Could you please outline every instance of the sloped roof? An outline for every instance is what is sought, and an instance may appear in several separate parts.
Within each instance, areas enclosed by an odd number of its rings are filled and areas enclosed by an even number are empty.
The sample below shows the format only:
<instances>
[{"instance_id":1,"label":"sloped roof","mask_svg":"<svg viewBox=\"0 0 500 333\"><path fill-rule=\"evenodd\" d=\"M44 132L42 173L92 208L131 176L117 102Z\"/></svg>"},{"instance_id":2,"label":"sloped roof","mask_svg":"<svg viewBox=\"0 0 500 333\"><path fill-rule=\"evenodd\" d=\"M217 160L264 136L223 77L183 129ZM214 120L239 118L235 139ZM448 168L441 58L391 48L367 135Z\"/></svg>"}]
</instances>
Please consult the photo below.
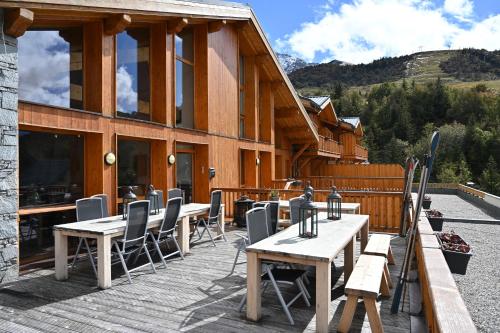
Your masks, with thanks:
<instances>
[{"instance_id":1,"label":"sloped roof","mask_svg":"<svg viewBox=\"0 0 500 333\"><path fill-rule=\"evenodd\" d=\"M359 117L340 117L340 119L341 121L350 125L354 128L358 127L358 126L361 122Z\"/></svg>"},{"instance_id":2,"label":"sloped roof","mask_svg":"<svg viewBox=\"0 0 500 333\"><path fill-rule=\"evenodd\" d=\"M299 95L302 100L305 100L311 103L313 107L314 107L320 110L321 111L325 106L329 101L330 103L330 97L328 96L303 96Z\"/></svg>"}]
</instances>

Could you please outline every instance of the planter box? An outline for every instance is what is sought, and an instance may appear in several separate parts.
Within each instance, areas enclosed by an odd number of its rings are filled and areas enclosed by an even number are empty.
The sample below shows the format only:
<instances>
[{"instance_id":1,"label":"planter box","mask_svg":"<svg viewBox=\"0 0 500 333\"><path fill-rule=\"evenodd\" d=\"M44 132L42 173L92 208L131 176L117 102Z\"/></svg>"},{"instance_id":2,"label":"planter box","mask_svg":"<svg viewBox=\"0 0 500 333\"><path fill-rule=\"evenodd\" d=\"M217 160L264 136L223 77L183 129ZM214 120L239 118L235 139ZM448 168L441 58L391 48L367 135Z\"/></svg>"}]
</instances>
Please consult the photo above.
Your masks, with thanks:
<instances>
[{"instance_id":1,"label":"planter box","mask_svg":"<svg viewBox=\"0 0 500 333\"><path fill-rule=\"evenodd\" d=\"M432 200L426 200L424 199L422 203L422 207L425 209L430 209L431 204Z\"/></svg>"},{"instance_id":2,"label":"planter box","mask_svg":"<svg viewBox=\"0 0 500 333\"><path fill-rule=\"evenodd\" d=\"M443 221L444 223L444 217L429 217L426 211L427 220L428 219L433 231L442 231Z\"/></svg>"},{"instance_id":3,"label":"planter box","mask_svg":"<svg viewBox=\"0 0 500 333\"><path fill-rule=\"evenodd\" d=\"M472 255L472 249L469 250L469 252L465 253L450 250L444 248L443 243L440 237L440 234L438 234L438 240L441 246L442 251L449 268L452 273L457 274L465 275L467 269L468 263ZM461 237L460 238L463 243L468 245Z\"/></svg>"}]
</instances>

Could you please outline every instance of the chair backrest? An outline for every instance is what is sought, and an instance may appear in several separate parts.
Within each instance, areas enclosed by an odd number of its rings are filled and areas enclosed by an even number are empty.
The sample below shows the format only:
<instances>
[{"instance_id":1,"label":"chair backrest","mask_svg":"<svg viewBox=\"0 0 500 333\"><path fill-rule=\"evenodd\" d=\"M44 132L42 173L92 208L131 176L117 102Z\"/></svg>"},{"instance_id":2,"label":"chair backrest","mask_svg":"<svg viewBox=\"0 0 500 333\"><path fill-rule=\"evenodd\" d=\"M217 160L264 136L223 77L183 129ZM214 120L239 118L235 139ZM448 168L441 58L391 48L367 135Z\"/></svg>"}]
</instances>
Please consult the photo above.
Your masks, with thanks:
<instances>
[{"instance_id":1,"label":"chair backrest","mask_svg":"<svg viewBox=\"0 0 500 333\"><path fill-rule=\"evenodd\" d=\"M82 199L76 200L76 214L78 222L84 221L101 218L103 217L102 202L102 198L84 198Z\"/></svg>"},{"instance_id":2,"label":"chair backrest","mask_svg":"<svg viewBox=\"0 0 500 333\"><path fill-rule=\"evenodd\" d=\"M146 237L147 225L149 216L150 208L150 200L140 200L128 204L128 211L126 227L123 242L123 250L131 246L144 244Z\"/></svg>"},{"instance_id":3,"label":"chair backrest","mask_svg":"<svg viewBox=\"0 0 500 333\"><path fill-rule=\"evenodd\" d=\"M167 200L171 200L170 199L179 197L182 198L182 190L178 188L175 188L168 190L167 195Z\"/></svg>"},{"instance_id":4,"label":"chair backrest","mask_svg":"<svg viewBox=\"0 0 500 333\"><path fill-rule=\"evenodd\" d=\"M158 194L158 199L159 207L156 207L156 205L154 201L150 195L150 192L148 191L145 197L145 198L151 202L150 207L152 210L157 208L159 209L163 209L164 207L163 191L161 190L156 190L156 191Z\"/></svg>"},{"instance_id":5,"label":"chair backrest","mask_svg":"<svg viewBox=\"0 0 500 333\"><path fill-rule=\"evenodd\" d=\"M249 245L254 244L261 240L265 239L269 236L267 224L266 209L263 207L258 207L250 210L246 212L246 220L248 239Z\"/></svg>"},{"instance_id":6,"label":"chair backrest","mask_svg":"<svg viewBox=\"0 0 500 333\"><path fill-rule=\"evenodd\" d=\"M108 198L107 194L97 194L90 197L93 198L101 198L102 200L102 207L103 217L109 217L108 206Z\"/></svg>"},{"instance_id":7,"label":"chair backrest","mask_svg":"<svg viewBox=\"0 0 500 333\"><path fill-rule=\"evenodd\" d=\"M261 201L263 202L259 202L253 203L253 208L262 207L266 210L266 221L268 229L268 234L270 235L274 234L273 230L272 221L272 216L271 207L270 203L266 201Z\"/></svg>"},{"instance_id":8,"label":"chair backrest","mask_svg":"<svg viewBox=\"0 0 500 333\"><path fill-rule=\"evenodd\" d=\"M173 232L178 221L182 204L182 198L178 197L174 198L168 200L164 214L164 216L160 230L161 230L161 233L167 233Z\"/></svg>"},{"instance_id":9,"label":"chair backrest","mask_svg":"<svg viewBox=\"0 0 500 333\"><path fill-rule=\"evenodd\" d=\"M211 191L211 204L209 212L209 219L215 219L218 217L221 205L222 196L222 192L221 190Z\"/></svg>"},{"instance_id":10,"label":"chair backrest","mask_svg":"<svg viewBox=\"0 0 500 333\"><path fill-rule=\"evenodd\" d=\"M270 222L272 233L269 234L272 235L276 233L278 225L279 217L279 201L269 201L270 209Z\"/></svg>"},{"instance_id":11,"label":"chair backrest","mask_svg":"<svg viewBox=\"0 0 500 333\"><path fill-rule=\"evenodd\" d=\"M304 201L305 199L302 197L297 197L289 200L290 214L290 216L291 224L295 224L299 222L299 209L301 205Z\"/></svg>"}]
</instances>

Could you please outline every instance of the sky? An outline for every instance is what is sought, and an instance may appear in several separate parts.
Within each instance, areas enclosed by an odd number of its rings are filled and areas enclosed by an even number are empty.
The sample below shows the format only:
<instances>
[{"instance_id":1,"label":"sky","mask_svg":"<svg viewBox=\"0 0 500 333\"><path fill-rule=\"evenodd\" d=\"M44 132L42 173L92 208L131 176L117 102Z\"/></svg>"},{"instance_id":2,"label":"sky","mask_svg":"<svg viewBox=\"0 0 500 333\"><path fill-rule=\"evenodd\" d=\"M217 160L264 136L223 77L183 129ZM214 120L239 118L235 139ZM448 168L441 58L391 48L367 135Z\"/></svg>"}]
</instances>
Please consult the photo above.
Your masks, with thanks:
<instances>
[{"instance_id":1,"label":"sky","mask_svg":"<svg viewBox=\"0 0 500 333\"><path fill-rule=\"evenodd\" d=\"M352 63L368 63L382 57L403 55L423 51L443 49L457 49L471 47L492 50L500 50L500 0L241 0L236 2L248 3L254 10L275 51L290 54L311 62L327 62L335 59Z\"/></svg>"}]
</instances>

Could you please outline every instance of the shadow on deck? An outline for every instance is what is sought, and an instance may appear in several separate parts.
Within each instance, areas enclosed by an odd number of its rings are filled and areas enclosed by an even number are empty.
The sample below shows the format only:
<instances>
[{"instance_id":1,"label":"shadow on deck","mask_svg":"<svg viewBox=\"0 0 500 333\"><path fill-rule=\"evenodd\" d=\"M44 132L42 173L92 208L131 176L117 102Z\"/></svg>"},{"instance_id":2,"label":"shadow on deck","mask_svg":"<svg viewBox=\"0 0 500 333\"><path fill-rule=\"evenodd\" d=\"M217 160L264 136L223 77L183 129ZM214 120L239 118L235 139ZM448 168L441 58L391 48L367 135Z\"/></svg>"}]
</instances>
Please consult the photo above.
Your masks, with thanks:
<instances>
[{"instance_id":1,"label":"shadow on deck","mask_svg":"<svg viewBox=\"0 0 500 333\"><path fill-rule=\"evenodd\" d=\"M154 274L147 267L132 274L133 284L129 285L119 265L113 268L113 288L106 290L98 289L91 269L82 263L78 269L71 271L69 280L64 282L55 281L53 270L43 270L23 275L19 281L5 285L0 290L0 332L65 332L69 331L84 332L110 331L115 332L164 332L168 331L213 332L272 332L283 331L292 332L315 331L315 314L314 299L311 307L307 307L300 299L290 309L295 321L295 326L290 326L271 287L262 297L262 320L256 324L245 319L245 312L238 312L237 308L246 288L245 265L238 265L234 274L229 275L236 250L236 237L234 229L227 232L228 242L219 241L216 248L207 242L193 246L190 255L183 260L176 258L169 261L166 269L156 260L158 274ZM332 278L332 319L329 330L335 331L341 315L346 298L343 293L343 253L335 260L336 270ZM384 298L379 303L383 325L386 332L408 332L411 328L408 313L390 314L391 299ZM396 281L404 253L404 240L397 238L391 241L397 265L390 266L391 276ZM370 330L364 307L360 302L350 331L356 332ZM314 278L308 288L314 297ZM284 297L291 297L293 290Z\"/></svg>"}]
</instances>

